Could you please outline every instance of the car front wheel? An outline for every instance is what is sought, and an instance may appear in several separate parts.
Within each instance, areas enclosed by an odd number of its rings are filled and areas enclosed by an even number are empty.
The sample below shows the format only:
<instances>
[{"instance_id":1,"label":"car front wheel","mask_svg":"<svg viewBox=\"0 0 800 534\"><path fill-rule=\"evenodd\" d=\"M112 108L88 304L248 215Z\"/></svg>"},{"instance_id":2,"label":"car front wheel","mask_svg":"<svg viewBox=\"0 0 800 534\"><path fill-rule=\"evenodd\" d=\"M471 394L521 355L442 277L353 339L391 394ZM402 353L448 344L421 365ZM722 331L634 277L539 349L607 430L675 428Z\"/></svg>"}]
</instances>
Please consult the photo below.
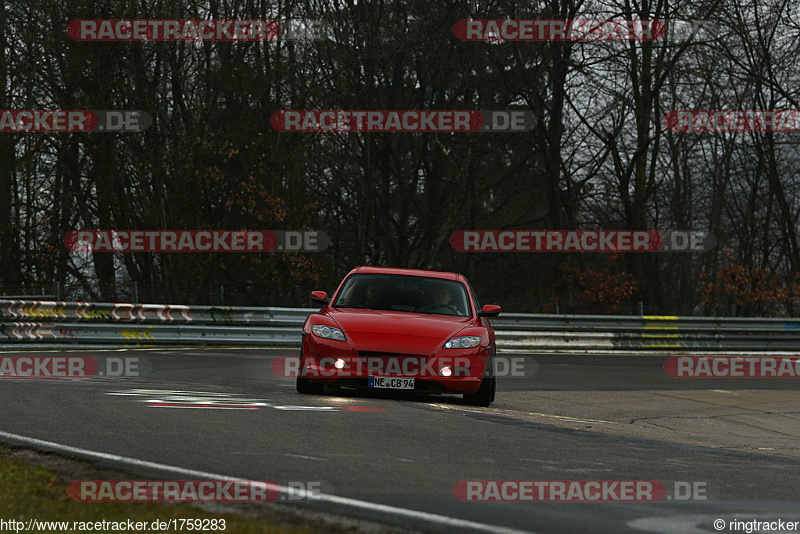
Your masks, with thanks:
<instances>
[{"instance_id":1,"label":"car front wheel","mask_svg":"<svg viewBox=\"0 0 800 534\"><path fill-rule=\"evenodd\" d=\"M484 378L478 391L473 394L464 394L463 397L466 403L474 406L489 407L495 396L496 386L496 378L492 376Z\"/></svg>"},{"instance_id":2,"label":"car front wheel","mask_svg":"<svg viewBox=\"0 0 800 534\"><path fill-rule=\"evenodd\" d=\"M297 377L296 386L297 392L301 394L318 395L323 394L324 384L312 381L306 378L301 377Z\"/></svg>"}]
</instances>

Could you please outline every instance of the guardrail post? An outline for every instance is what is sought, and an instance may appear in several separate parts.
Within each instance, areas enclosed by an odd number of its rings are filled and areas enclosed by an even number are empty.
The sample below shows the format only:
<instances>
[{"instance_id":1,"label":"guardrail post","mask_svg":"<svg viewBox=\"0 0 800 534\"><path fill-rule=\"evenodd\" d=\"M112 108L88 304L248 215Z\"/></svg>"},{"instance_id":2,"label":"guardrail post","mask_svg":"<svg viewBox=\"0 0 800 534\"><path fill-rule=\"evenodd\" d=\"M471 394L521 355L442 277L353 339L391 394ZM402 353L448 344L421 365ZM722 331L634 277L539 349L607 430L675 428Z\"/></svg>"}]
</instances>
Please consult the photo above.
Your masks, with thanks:
<instances>
[{"instance_id":1,"label":"guardrail post","mask_svg":"<svg viewBox=\"0 0 800 534\"><path fill-rule=\"evenodd\" d=\"M54 300L59 301L61 300L61 289L60 282L54 280L53 285L53 290Z\"/></svg>"},{"instance_id":2,"label":"guardrail post","mask_svg":"<svg viewBox=\"0 0 800 534\"><path fill-rule=\"evenodd\" d=\"M642 301L638 301L637 304L637 314L640 316L644 316L644 306Z\"/></svg>"},{"instance_id":3,"label":"guardrail post","mask_svg":"<svg viewBox=\"0 0 800 534\"><path fill-rule=\"evenodd\" d=\"M135 280L131 282L130 291L130 295L131 301L134 305L139 303L138 292L138 284Z\"/></svg>"}]
</instances>

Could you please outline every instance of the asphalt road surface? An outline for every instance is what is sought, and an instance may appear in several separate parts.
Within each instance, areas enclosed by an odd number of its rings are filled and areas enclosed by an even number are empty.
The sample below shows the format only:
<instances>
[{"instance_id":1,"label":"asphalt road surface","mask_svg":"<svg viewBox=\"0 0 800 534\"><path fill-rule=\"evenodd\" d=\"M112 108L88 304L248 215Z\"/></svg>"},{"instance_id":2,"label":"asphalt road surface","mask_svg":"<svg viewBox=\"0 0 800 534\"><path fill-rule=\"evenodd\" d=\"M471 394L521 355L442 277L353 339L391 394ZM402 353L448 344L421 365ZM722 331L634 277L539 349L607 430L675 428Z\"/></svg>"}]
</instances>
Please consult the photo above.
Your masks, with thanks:
<instances>
[{"instance_id":1,"label":"asphalt road surface","mask_svg":"<svg viewBox=\"0 0 800 534\"><path fill-rule=\"evenodd\" d=\"M93 356L105 370L109 359L137 358L140 376L76 379L0 378L0 442L93 459L103 465L120 467L143 478L185 479L221 476L274 481L282 485L319 482L321 499L289 505L373 520L411 530L443 532L643 532L684 533L715 532L714 519L800 521L798 495L800 408L797 381L790 379L678 380L665 375L662 358L527 356L526 377L500 378L496 403L490 408L467 407L457 396L422 397L327 390L321 397L296 394L293 379L276 376L269 365L278 356L297 352L259 349L158 349L40 353ZM453 495L454 485L465 480L652 480L664 482L669 497L657 502L462 502ZM678 501L674 483L704 487L706 500Z\"/></svg>"}]
</instances>

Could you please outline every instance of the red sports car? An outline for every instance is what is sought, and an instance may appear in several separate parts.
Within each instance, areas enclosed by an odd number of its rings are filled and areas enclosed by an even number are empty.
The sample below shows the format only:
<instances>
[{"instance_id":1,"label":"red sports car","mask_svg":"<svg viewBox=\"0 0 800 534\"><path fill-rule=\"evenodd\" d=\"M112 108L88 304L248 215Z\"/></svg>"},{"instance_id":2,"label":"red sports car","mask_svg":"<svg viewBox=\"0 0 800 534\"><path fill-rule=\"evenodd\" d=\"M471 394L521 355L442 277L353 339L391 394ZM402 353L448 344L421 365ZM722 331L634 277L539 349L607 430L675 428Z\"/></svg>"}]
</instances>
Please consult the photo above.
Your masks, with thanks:
<instances>
[{"instance_id":1,"label":"red sports car","mask_svg":"<svg viewBox=\"0 0 800 534\"><path fill-rule=\"evenodd\" d=\"M491 371L495 349L495 334L487 318L497 316L501 307L494 305L479 306L476 296L464 276L456 273L365 266L353 269L344 279L330 300L324 291L312 291L311 298L324 304L320 311L308 317L303 328L301 371L297 379L297 392L305 394L321 394L325 384L362 388L388 389L435 393L462 393L469 404L488 407L495 397L496 383Z\"/></svg>"}]
</instances>

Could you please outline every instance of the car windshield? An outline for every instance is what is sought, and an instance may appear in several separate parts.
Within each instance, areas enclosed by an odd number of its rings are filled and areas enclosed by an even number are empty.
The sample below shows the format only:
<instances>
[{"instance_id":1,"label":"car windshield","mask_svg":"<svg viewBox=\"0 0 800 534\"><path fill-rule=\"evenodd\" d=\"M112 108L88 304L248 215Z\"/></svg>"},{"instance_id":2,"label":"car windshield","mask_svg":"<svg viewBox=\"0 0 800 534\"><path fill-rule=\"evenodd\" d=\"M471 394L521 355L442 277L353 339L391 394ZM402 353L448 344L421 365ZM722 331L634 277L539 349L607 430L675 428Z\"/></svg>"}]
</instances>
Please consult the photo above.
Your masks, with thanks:
<instances>
[{"instance_id":1,"label":"car windshield","mask_svg":"<svg viewBox=\"0 0 800 534\"><path fill-rule=\"evenodd\" d=\"M465 286L459 282L435 278L399 275L379 274L353 274L346 280L333 305L338 308L358 308L456 316L470 316L470 307Z\"/></svg>"}]
</instances>

